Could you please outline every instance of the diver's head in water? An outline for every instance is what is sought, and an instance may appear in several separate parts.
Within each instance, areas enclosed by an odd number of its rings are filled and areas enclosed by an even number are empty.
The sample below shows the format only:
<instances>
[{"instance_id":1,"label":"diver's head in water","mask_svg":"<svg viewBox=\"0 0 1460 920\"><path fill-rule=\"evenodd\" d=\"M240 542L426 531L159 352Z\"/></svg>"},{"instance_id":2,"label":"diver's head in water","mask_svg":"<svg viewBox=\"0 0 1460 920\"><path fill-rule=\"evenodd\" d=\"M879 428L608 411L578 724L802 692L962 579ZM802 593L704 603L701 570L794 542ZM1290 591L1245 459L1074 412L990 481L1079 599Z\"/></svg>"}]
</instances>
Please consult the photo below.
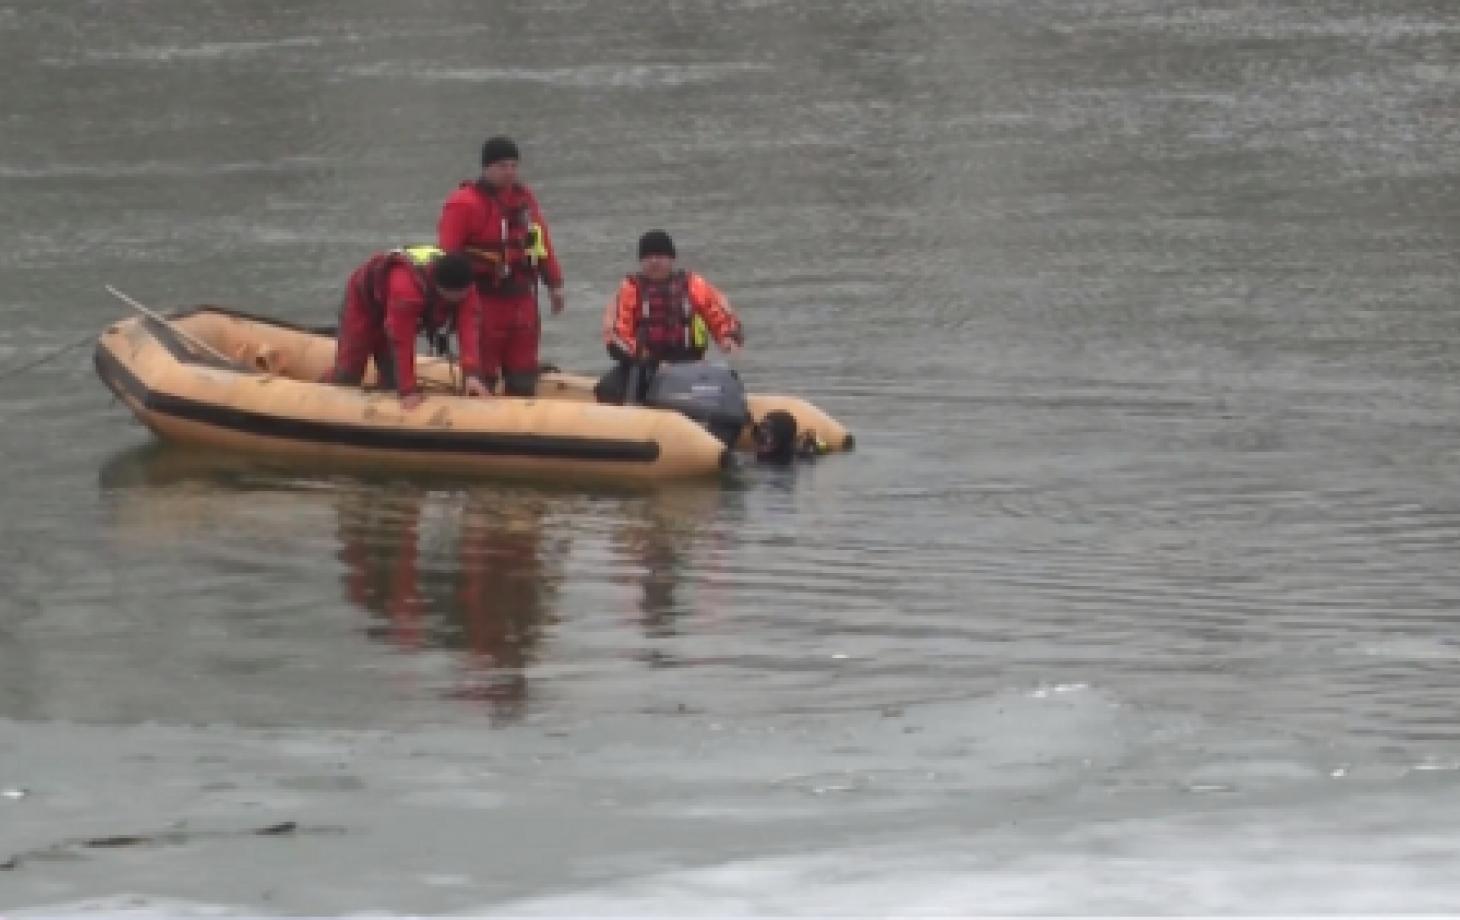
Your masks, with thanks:
<instances>
[{"instance_id":1,"label":"diver's head in water","mask_svg":"<svg viewBox=\"0 0 1460 920\"><path fill-rule=\"evenodd\" d=\"M796 458L797 435L798 426L795 417L790 413L783 410L775 410L766 414L754 427L753 433L756 458L761 461L784 464L792 462Z\"/></svg>"},{"instance_id":2,"label":"diver's head in water","mask_svg":"<svg viewBox=\"0 0 1460 920\"><path fill-rule=\"evenodd\" d=\"M828 452L828 447L812 429L799 433L797 420L790 412L783 410L773 410L765 415L752 429L755 453L758 460L771 463L788 464L797 459L811 459Z\"/></svg>"}]
</instances>

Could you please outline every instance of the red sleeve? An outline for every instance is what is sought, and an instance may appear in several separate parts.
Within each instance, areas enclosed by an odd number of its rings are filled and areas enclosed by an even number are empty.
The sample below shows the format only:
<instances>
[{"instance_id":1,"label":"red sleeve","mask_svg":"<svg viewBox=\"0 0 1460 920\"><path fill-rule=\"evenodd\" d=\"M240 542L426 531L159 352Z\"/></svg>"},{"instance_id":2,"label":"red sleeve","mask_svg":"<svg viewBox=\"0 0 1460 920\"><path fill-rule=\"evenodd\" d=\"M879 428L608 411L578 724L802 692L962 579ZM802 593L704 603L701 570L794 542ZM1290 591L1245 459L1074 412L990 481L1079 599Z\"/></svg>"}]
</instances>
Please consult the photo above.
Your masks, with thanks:
<instances>
[{"instance_id":1,"label":"red sleeve","mask_svg":"<svg viewBox=\"0 0 1460 920\"><path fill-rule=\"evenodd\" d=\"M391 267L387 282L385 327L394 356L400 394L404 395L416 391L415 356L417 332L424 309L424 297L414 272L409 266L398 264Z\"/></svg>"},{"instance_id":2,"label":"red sleeve","mask_svg":"<svg viewBox=\"0 0 1460 920\"><path fill-rule=\"evenodd\" d=\"M480 352L479 348L482 317L482 306L476 291L472 288L465 299L457 306L457 329L459 357L463 375L481 376Z\"/></svg>"},{"instance_id":3,"label":"red sleeve","mask_svg":"<svg viewBox=\"0 0 1460 920\"><path fill-rule=\"evenodd\" d=\"M472 231L477 207L469 188L458 188L445 200L438 224L437 247L449 252L462 250L472 238Z\"/></svg>"},{"instance_id":4,"label":"red sleeve","mask_svg":"<svg viewBox=\"0 0 1460 920\"><path fill-rule=\"evenodd\" d=\"M541 266L541 273L548 287L554 289L562 287L564 280L562 271L546 220L543 216L534 194L524 186L522 190L527 199L533 221L537 223L541 229L544 247L548 253Z\"/></svg>"}]
</instances>

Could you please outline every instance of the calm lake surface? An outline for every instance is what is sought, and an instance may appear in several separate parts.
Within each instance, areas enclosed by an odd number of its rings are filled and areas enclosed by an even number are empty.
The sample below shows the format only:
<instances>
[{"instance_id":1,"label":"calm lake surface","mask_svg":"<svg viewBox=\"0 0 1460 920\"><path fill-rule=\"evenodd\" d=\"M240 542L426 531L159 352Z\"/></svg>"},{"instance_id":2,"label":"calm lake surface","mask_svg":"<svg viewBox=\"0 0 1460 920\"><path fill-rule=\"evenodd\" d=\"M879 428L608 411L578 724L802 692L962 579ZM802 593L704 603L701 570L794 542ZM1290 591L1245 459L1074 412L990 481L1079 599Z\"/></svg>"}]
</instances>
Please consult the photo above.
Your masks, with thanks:
<instances>
[{"instance_id":1,"label":"calm lake surface","mask_svg":"<svg viewBox=\"0 0 1460 920\"><path fill-rule=\"evenodd\" d=\"M0 911L41 914L902 915L992 913L1454 912L1460 905L1460 464L1460 21L1450 0L1177 3L1170 0L764 0L470 2L0 2L0 525ZM554 231L568 279L568 313L544 320L544 358L587 373L604 368L598 321L646 228L668 228L682 258L729 294L748 328L738 368L754 389L803 395L851 426L859 449L787 470L748 467L717 483L644 492L282 470L157 446L95 378L86 339L127 312L107 283L160 310L213 302L301 322L330 322L346 274L375 249L432 238L440 203L496 132L513 134Z\"/></svg>"}]
</instances>

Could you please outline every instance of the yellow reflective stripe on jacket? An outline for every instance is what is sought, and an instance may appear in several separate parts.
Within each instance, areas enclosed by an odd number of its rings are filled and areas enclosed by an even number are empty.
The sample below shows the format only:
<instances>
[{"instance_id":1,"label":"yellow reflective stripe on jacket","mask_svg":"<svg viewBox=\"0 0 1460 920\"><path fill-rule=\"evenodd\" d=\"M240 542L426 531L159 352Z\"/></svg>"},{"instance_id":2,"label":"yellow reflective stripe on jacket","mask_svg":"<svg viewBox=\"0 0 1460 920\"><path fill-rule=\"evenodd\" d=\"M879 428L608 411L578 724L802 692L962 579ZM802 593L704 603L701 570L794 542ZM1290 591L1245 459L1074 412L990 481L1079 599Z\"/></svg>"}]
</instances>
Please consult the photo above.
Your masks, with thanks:
<instances>
[{"instance_id":1,"label":"yellow reflective stripe on jacket","mask_svg":"<svg viewBox=\"0 0 1460 920\"><path fill-rule=\"evenodd\" d=\"M435 259L444 255L444 251L433 245L421 244L403 246L397 250L406 256L413 264L423 267L428 265Z\"/></svg>"},{"instance_id":2,"label":"yellow reflective stripe on jacket","mask_svg":"<svg viewBox=\"0 0 1460 920\"><path fill-rule=\"evenodd\" d=\"M547 258L548 252L546 246L545 235L539 222L533 222L529 224L528 239L531 243L524 250L527 257L534 260Z\"/></svg>"}]
</instances>

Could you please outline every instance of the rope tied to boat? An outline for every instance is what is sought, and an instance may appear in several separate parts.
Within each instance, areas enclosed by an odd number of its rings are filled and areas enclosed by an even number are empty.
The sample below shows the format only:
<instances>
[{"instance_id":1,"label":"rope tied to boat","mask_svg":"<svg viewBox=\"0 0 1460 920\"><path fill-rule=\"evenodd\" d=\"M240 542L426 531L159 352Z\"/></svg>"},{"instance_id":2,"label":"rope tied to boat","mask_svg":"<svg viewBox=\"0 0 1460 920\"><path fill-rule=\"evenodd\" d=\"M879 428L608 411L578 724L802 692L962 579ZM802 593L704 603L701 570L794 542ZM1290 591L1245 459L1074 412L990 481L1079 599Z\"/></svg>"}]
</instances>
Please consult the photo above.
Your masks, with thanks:
<instances>
[{"instance_id":1,"label":"rope tied to boat","mask_svg":"<svg viewBox=\"0 0 1460 920\"><path fill-rule=\"evenodd\" d=\"M45 353L40 357L7 369L0 371L0 380L17 375L49 362L62 355L83 345L95 342L97 336L93 333L89 333L83 337L71 342L62 345Z\"/></svg>"}]
</instances>

